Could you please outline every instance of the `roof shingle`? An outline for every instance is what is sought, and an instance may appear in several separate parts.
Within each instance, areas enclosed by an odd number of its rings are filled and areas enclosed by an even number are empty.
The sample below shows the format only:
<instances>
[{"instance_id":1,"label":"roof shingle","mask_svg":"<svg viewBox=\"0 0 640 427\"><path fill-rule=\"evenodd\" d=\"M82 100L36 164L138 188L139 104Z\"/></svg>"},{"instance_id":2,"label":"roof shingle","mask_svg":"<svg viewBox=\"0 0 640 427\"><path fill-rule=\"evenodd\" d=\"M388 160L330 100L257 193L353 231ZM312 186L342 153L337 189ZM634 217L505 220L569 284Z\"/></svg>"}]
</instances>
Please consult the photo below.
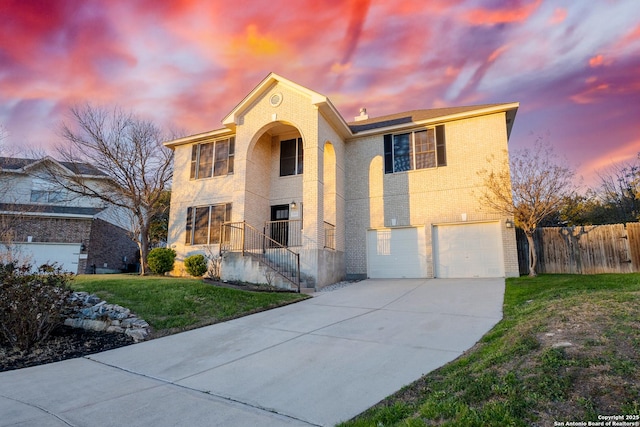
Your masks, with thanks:
<instances>
[{"instance_id":1,"label":"roof shingle","mask_svg":"<svg viewBox=\"0 0 640 427\"><path fill-rule=\"evenodd\" d=\"M503 104L485 104L483 105L452 107L415 110L358 121L348 123L349 127L354 134L360 132L381 128L400 125L454 115L497 106Z\"/></svg>"}]
</instances>

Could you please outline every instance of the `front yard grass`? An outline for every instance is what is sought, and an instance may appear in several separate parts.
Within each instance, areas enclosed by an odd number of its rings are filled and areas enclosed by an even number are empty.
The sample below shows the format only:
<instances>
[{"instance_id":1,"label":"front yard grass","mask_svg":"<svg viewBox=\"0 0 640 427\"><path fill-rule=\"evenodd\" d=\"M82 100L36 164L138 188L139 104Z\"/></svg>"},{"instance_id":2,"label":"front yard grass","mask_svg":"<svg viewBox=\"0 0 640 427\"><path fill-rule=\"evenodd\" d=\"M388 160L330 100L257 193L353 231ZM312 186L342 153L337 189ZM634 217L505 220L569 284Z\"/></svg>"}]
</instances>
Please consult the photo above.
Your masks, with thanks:
<instances>
[{"instance_id":1,"label":"front yard grass","mask_svg":"<svg viewBox=\"0 0 640 427\"><path fill-rule=\"evenodd\" d=\"M598 415L614 415L627 416L627 422L640 422L640 274L607 274L603 275L548 275L507 279L504 307L504 318L475 346L458 359L418 380L342 426L552 426L570 422L578 423L599 422Z\"/></svg>"},{"instance_id":2,"label":"front yard grass","mask_svg":"<svg viewBox=\"0 0 640 427\"><path fill-rule=\"evenodd\" d=\"M109 303L116 304L128 308L150 324L153 330L152 336L156 337L212 324L295 302L307 298L301 294L278 292L250 292L213 286L198 279L190 279L169 277L116 274L114 275L77 275L70 286L76 291L84 291L95 294Z\"/></svg>"}]
</instances>

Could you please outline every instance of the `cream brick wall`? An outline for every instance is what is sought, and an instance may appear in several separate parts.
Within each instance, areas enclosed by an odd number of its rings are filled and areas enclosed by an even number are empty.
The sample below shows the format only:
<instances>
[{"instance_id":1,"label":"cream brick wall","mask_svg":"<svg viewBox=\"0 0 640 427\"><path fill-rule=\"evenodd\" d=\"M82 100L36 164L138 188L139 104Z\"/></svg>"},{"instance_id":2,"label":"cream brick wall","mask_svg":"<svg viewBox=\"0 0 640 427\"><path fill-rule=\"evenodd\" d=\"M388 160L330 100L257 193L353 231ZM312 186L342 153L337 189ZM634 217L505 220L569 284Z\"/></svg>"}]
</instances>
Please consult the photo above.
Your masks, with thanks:
<instances>
[{"instance_id":1,"label":"cream brick wall","mask_svg":"<svg viewBox=\"0 0 640 427\"><path fill-rule=\"evenodd\" d=\"M433 275L431 230L434 224L462 222L462 214L466 214L466 221L500 220L503 224L506 218L483 207L479 202L483 180L479 173L487 164L488 155L506 156L507 140L504 113L445 123L447 166L392 174L384 174L383 149L383 136L379 135L348 141L346 154L349 185L347 189L347 253L346 266L348 275L366 275L366 233L368 229L391 226L394 219L396 226L425 226L429 274ZM506 275L513 275L518 273L514 230L502 227Z\"/></svg>"},{"instance_id":2,"label":"cream brick wall","mask_svg":"<svg viewBox=\"0 0 640 427\"><path fill-rule=\"evenodd\" d=\"M320 178L324 197L323 216L322 220L334 224L336 228L335 242L337 251L344 252L345 248L345 211L346 207L345 200L345 156L346 150L345 143L328 121L324 117L320 117L319 126L319 144L323 151L321 172L322 170L322 174Z\"/></svg>"},{"instance_id":3,"label":"cream brick wall","mask_svg":"<svg viewBox=\"0 0 640 427\"><path fill-rule=\"evenodd\" d=\"M302 204L302 217L304 221L303 246L300 250L302 270L307 274L316 277L319 269L318 252L324 245L324 225L325 199L323 194L324 150L326 141L331 142L337 156L344 157L344 143L320 115L319 110L312 104L309 95L286 85L275 84L248 106L236 120L235 170L233 175L197 180L189 180L191 143L176 147L175 152L174 192L172 199L170 218L169 243L178 253L178 260L193 253L202 252L202 247L184 245L187 207L193 206L232 202L232 221L246 221L259 229L270 217L270 206L295 202ZM304 147L304 170L302 175L279 177L280 141L301 136ZM340 159L336 162L335 189L344 188L343 163ZM337 205L335 214L344 216L344 199L343 190L336 190ZM282 103L276 107L269 105L269 98L276 93L282 93ZM322 126L323 137L318 136Z\"/></svg>"},{"instance_id":4,"label":"cream brick wall","mask_svg":"<svg viewBox=\"0 0 640 427\"><path fill-rule=\"evenodd\" d=\"M173 187L169 217L168 245L176 250L178 264L175 274L180 274L182 260L187 256L198 253L204 254L204 246L200 245L185 245L186 233L185 227L188 207L227 203L232 203L232 220L237 220L234 214L236 191L236 174L194 180L190 180L190 168L192 143L175 147L173 182Z\"/></svg>"},{"instance_id":5,"label":"cream brick wall","mask_svg":"<svg viewBox=\"0 0 640 427\"><path fill-rule=\"evenodd\" d=\"M488 115L446 123L447 166L393 174L384 174L383 135L359 137L345 142L318 108L312 104L310 94L286 84L275 83L236 115L235 174L192 181L189 177L191 144L176 147L174 182L170 219L169 241L181 258L203 248L184 246L187 207L232 202L232 221L245 221L259 228L270 218L270 206L295 201L302 204L303 232L303 246L300 250L302 268L305 275L320 278L319 270L330 265L352 275L366 275L366 234L369 229L393 226L424 226L429 275L433 274L431 231L434 224L461 222L464 213L467 221L497 220L504 223L505 218L482 207L478 201L482 179L477 173L486 166L487 155L505 156L507 139L504 113ZM301 137L304 145L304 173L297 176L279 177L280 140ZM502 228L506 275L517 275L518 271L514 229ZM324 257L324 221L336 224L336 251L328 258ZM269 98L276 93L282 94L282 103L276 107L270 105ZM337 274L332 276L323 280L336 280Z\"/></svg>"}]
</instances>

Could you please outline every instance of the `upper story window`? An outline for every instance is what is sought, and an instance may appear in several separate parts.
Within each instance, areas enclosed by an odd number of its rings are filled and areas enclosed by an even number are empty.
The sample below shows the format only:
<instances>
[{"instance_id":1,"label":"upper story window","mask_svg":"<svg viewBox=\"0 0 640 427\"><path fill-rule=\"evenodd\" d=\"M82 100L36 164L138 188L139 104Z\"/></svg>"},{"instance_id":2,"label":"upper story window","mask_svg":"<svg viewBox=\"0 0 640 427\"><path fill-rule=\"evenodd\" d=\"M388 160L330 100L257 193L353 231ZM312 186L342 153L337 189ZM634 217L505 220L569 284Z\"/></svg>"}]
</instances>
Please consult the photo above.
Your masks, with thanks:
<instances>
[{"instance_id":1,"label":"upper story window","mask_svg":"<svg viewBox=\"0 0 640 427\"><path fill-rule=\"evenodd\" d=\"M281 141L280 148L280 176L286 176L302 174L303 172L303 145L301 137L293 139Z\"/></svg>"},{"instance_id":2,"label":"upper story window","mask_svg":"<svg viewBox=\"0 0 640 427\"><path fill-rule=\"evenodd\" d=\"M190 179L199 179L225 175L233 173L234 163L235 137L226 139L193 145L192 150L190 172Z\"/></svg>"},{"instance_id":3,"label":"upper story window","mask_svg":"<svg viewBox=\"0 0 640 427\"><path fill-rule=\"evenodd\" d=\"M30 201L34 203L60 203L65 201L65 192L50 181L38 178L34 178L32 181L32 186L30 196Z\"/></svg>"},{"instance_id":4,"label":"upper story window","mask_svg":"<svg viewBox=\"0 0 640 427\"><path fill-rule=\"evenodd\" d=\"M64 195L64 191L54 190L37 190L33 189L31 192L30 201L36 203L59 203L65 201Z\"/></svg>"},{"instance_id":5,"label":"upper story window","mask_svg":"<svg viewBox=\"0 0 640 427\"><path fill-rule=\"evenodd\" d=\"M446 151L444 125L440 125L432 128L394 135L390 134L384 136L385 173L393 173L411 170L440 167L446 165Z\"/></svg>"}]
</instances>

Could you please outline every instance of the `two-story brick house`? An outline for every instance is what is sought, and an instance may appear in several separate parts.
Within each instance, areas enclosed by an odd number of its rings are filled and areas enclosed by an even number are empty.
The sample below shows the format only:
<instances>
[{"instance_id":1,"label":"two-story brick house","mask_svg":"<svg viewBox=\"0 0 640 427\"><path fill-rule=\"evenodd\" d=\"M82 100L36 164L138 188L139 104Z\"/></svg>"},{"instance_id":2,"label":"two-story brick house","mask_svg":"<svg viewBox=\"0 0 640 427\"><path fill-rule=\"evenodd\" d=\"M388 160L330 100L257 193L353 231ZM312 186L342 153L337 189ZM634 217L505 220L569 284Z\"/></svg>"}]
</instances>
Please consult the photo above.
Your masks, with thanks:
<instances>
[{"instance_id":1,"label":"two-story brick house","mask_svg":"<svg viewBox=\"0 0 640 427\"><path fill-rule=\"evenodd\" d=\"M303 286L319 288L346 278L501 277L519 274L512 218L490 211L478 202L483 179L478 172L487 166L488 156L495 156L497 163L507 155L507 142L519 104L513 103L412 111L369 119L364 108L354 121L347 123L328 98L272 72L223 119L223 128L166 142L176 153L168 242L178 253L178 261L191 254L223 250L222 279L264 282L271 268L286 265L282 277L302 276ZM179 261L174 274L184 274ZM293 266L299 260L299 271Z\"/></svg>"},{"instance_id":2,"label":"two-story brick house","mask_svg":"<svg viewBox=\"0 0 640 427\"><path fill-rule=\"evenodd\" d=\"M0 157L0 257L16 259L30 263L35 267L45 263L56 263L67 271L79 274L101 272L118 272L136 263L137 246L131 239L126 228L127 219L120 210L106 205L96 198L78 196L67 191L52 178L50 174L59 172L59 176L77 175L97 189L107 177L101 170L89 164L61 162L49 157L35 159Z\"/></svg>"}]
</instances>

